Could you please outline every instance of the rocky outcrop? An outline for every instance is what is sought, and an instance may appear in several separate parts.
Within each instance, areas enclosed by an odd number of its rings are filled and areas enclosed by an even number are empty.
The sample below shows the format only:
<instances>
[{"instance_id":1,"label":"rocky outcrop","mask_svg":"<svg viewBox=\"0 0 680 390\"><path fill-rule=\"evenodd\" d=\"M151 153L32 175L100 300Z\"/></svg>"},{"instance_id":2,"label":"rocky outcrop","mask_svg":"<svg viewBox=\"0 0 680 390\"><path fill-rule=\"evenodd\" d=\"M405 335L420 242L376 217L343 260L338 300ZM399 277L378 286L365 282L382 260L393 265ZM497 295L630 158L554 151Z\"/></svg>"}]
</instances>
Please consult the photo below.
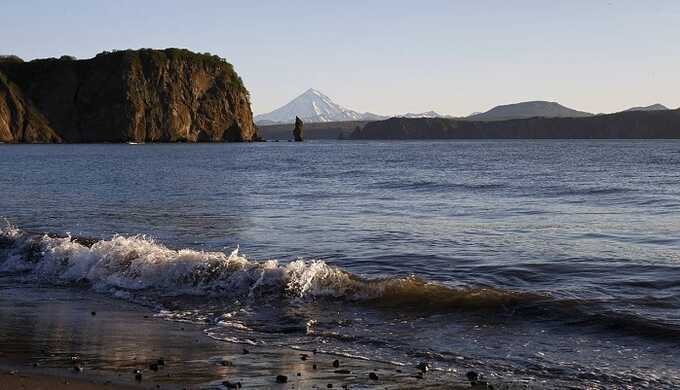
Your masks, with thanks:
<instances>
[{"instance_id":1,"label":"rocky outcrop","mask_svg":"<svg viewBox=\"0 0 680 390\"><path fill-rule=\"evenodd\" d=\"M198 54L181 49L151 50L144 49L102 53L89 60L74 60L69 58L36 60L28 62L0 62L0 142L198 142L253 141L258 139L257 130L253 122L248 92L231 65L221 58L207 54Z\"/></svg>"},{"instance_id":2,"label":"rocky outcrop","mask_svg":"<svg viewBox=\"0 0 680 390\"><path fill-rule=\"evenodd\" d=\"M46 143L61 142L61 139L48 124L47 120L42 115L23 95L21 91L16 85L9 81L5 75L0 72L0 142L12 143L17 142Z\"/></svg>"},{"instance_id":3,"label":"rocky outcrop","mask_svg":"<svg viewBox=\"0 0 680 390\"><path fill-rule=\"evenodd\" d=\"M317 139L337 139L339 134L343 132L347 136L358 127L361 128L368 122L358 121L346 121L342 122L324 122L316 123L304 122L304 140ZM268 140L285 140L290 139L291 131L291 124L278 124L276 125L258 125L258 134Z\"/></svg>"},{"instance_id":4,"label":"rocky outcrop","mask_svg":"<svg viewBox=\"0 0 680 390\"><path fill-rule=\"evenodd\" d=\"M302 142L303 140L304 131L303 126L304 126L303 122L300 118L296 116L295 119L295 126L293 132L294 140L297 142Z\"/></svg>"},{"instance_id":5,"label":"rocky outcrop","mask_svg":"<svg viewBox=\"0 0 680 390\"><path fill-rule=\"evenodd\" d=\"M668 110L666 111L643 111L629 112L580 118L535 118L500 121L473 121L438 118L422 118L418 119L396 118L366 124L363 129L357 129L350 136L354 139L619 139L680 138L680 110Z\"/></svg>"}]
</instances>

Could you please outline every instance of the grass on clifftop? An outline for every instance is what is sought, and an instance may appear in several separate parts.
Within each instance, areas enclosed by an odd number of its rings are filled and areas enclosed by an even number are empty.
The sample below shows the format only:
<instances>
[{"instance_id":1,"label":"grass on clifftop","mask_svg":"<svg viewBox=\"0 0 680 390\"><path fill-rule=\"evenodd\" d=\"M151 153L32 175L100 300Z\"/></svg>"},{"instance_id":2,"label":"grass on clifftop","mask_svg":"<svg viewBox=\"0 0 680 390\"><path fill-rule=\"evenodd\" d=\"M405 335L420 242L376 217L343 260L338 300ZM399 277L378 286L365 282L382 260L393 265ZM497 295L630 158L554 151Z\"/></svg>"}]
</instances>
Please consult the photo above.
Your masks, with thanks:
<instances>
[{"instance_id":1,"label":"grass on clifftop","mask_svg":"<svg viewBox=\"0 0 680 390\"><path fill-rule=\"evenodd\" d=\"M96 58L109 55L115 55L121 53L132 56L147 56L159 62L170 61L189 61L200 64L213 66L221 68L227 72L229 76L231 84L249 96L249 93L241 77L236 72L232 64L227 61L226 59L210 53L199 53L193 52L187 49L174 48L160 49L156 49L142 48L144 49L134 50L130 49L124 50L105 51L101 53L97 54Z\"/></svg>"},{"instance_id":2,"label":"grass on clifftop","mask_svg":"<svg viewBox=\"0 0 680 390\"><path fill-rule=\"evenodd\" d=\"M225 71L229 77L229 82L248 97L249 93L242 79L236 72L232 64L225 59L216 55L209 53L196 53L186 49L175 48L159 49L153 49L145 48L137 50L132 49L122 50L104 51L96 55L93 59L99 59L111 56L127 56L132 58L144 56L160 63L167 61L188 61L208 66L213 66L221 69ZM27 63L61 63L81 61L90 61L90 59L85 60L81 60L69 55L64 55L59 58L53 58L35 59ZM14 64L20 64L25 62L21 58L15 55L0 55L0 64L6 64L11 67Z\"/></svg>"}]
</instances>

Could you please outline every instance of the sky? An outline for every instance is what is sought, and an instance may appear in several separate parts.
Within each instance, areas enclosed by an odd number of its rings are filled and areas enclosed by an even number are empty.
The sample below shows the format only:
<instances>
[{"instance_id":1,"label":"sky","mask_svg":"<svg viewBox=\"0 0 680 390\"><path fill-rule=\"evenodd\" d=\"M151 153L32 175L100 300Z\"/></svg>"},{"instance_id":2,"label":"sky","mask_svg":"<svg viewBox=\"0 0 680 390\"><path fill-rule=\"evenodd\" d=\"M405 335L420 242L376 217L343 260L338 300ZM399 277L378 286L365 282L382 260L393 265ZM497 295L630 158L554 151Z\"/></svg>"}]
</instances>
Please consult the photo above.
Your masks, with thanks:
<instances>
[{"instance_id":1,"label":"sky","mask_svg":"<svg viewBox=\"0 0 680 390\"><path fill-rule=\"evenodd\" d=\"M347 108L386 115L433 110L444 114L463 115L487 110L496 105L531 100L557 101L571 108L595 113L619 111L634 106L661 103L672 108L680 107L680 1L606 1L492 1L414 0L272 1L151 1L70 1L0 0L0 54L14 54L26 59L71 55L87 59L104 50L151 47L155 48L178 47L217 54L232 63L250 91L254 113L263 113L278 108L309 88L316 88Z\"/></svg>"}]
</instances>

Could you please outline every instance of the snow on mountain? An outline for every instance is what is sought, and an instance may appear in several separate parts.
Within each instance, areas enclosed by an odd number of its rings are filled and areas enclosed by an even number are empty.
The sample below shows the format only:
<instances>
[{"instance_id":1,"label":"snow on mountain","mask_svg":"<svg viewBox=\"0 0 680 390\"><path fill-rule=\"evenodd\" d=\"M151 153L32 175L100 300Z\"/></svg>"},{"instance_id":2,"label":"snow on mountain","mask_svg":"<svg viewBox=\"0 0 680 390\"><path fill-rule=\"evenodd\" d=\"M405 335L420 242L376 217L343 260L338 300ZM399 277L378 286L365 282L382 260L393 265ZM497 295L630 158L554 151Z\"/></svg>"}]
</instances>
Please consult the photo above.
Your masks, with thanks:
<instances>
[{"instance_id":1,"label":"snow on mountain","mask_svg":"<svg viewBox=\"0 0 680 390\"><path fill-rule=\"evenodd\" d=\"M335 103L328 97L322 93L314 89L310 88L287 104L269 113L254 116L255 124L290 123L294 122L296 116L300 117L303 121L312 123L317 122L351 121L372 120L386 119L386 117L370 113L361 113L344 107Z\"/></svg>"},{"instance_id":2,"label":"snow on mountain","mask_svg":"<svg viewBox=\"0 0 680 390\"><path fill-rule=\"evenodd\" d=\"M428 112L418 113L408 113L404 114L396 115L396 117L409 118L449 118L450 116L448 115L440 114L434 111L426 111Z\"/></svg>"}]
</instances>

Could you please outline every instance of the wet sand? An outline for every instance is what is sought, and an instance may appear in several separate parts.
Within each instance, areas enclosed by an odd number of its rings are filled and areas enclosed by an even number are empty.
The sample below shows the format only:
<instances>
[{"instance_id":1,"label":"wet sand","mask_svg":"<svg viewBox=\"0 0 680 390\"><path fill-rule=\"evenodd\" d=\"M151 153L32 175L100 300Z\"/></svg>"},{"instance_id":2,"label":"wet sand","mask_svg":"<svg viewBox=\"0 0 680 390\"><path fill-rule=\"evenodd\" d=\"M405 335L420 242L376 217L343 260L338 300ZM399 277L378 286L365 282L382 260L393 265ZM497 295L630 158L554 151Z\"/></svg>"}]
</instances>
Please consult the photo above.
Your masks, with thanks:
<instances>
[{"instance_id":1,"label":"wet sand","mask_svg":"<svg viewBox=\"0 0 680 390\"><path fill-rule=\"evenodd\" d=\"M429 372L422 375L417 368L278 347L240 345L214 340L206 336L201 325L167 321L154 317L155 310L73 288L43 288L0 281L0 388L54 389L155 388L169 389L228 388L228 384L240 383L245 388L330 388L374 388L381 389L436 388L470 388L461 372ZM279 375L286 376L286 383L276 383ZM339 360L338 368L332 363Z\"/></svg>"},{"instance_id":2,"label":"wet sand","mask_svg":"<svg viewBox=\"0 0 680 390\"><path fill-rule=\"evenodd\" d=\"M12 370L0 374L0 388L5 389L19 389L42 390L60 390L64 389L77 390L121 389L126 390L138 389L138 387L129 386L110 382L99 382L87 381L82 379L66 378L62 378L55 376L36 374L25 374Z\"/></svg>"}]
</instances>

